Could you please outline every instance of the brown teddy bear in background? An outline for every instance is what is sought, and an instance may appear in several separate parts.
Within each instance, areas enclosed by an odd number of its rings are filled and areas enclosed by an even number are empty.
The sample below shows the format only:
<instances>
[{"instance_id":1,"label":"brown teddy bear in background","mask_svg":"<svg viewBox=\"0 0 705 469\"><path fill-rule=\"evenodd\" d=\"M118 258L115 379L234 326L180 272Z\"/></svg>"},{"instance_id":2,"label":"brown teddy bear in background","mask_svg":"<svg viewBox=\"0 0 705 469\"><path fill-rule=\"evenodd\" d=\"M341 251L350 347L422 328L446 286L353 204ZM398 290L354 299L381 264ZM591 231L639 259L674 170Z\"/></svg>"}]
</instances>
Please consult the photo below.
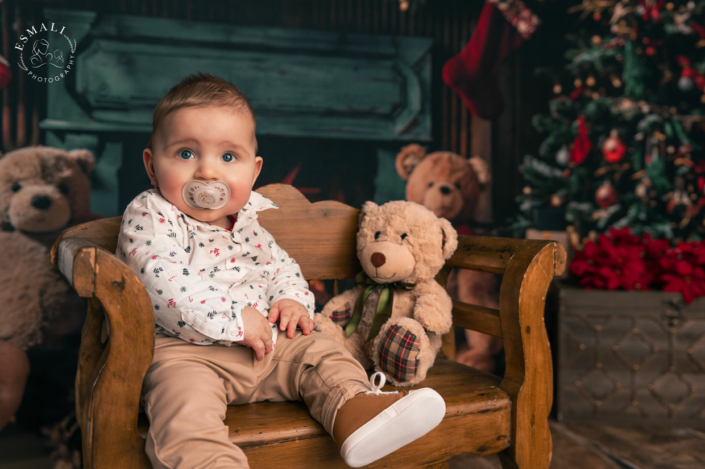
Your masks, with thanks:
<instances>
[{"instance_id":1,"label":"brown teddy bear in background","mask_svg":"<svg viewBox=\"0 0 705 469\"><path fill-rule=\"evenodd\" d=\"M443 217L451 221L459 234L468 235L472 234L470 228L481 194L487 190L491 177L487 164L479 156L467 159L455 153L439 151L428 154L421 145L411 144L401 149L397 156L396 163L397 171L402 179L407 181L406 190L406 199L423 205L438 217ZM454 272L448 279L448 292L461 302L498 309L498 291L496 277L492 274L460 269L458 273ZM494 355L503 349L501 339L471 330L465 330L467 345L458 348L456 360L469 366L490 372L494 371L495 364Z\"/></svg>"},{"instance_id":2,"label":"brown teddy bear in background","mask_svg":"<svg viewBox=\"0 0 705 469\"><path fill-rule=\"evenodd\" d=\"M457 248L457 234L448 220L437 217L430 211L415 202L393 201L380 206L366 201L361 210L357 235L357 254L364 271L356 277L356 286L331 299L316 317L317 328L342 343L367 370L373 366L384 374L396 386L410 386L423 381L441 346L441 336L452 328L452 302L446 291L435 280L436 275Z\"/></svg>"},{"instance_id":3,"label":"brown teddy bear in background","mask_svg":"<svg viewBox=\"0 0 705 469\"><path fill-rule=\"evenodd\" d=\"M30 362L25 351L40 344L59 344L63 335L75 330L82 324L86 309L85 300L78 297L63 277L51 264L49 250L61 231L73 225L99 218L91 213L89 204L90 186L89 176L95 166L95 157L87 150L68 151L39 145L16 150L0 156L0 245L4 247L0 263L0 355L11 359L0 361L0 429L13 420L22 399L29 370ZM46 388L44 392L57 392Z\"/></svg>"}]
</instances>

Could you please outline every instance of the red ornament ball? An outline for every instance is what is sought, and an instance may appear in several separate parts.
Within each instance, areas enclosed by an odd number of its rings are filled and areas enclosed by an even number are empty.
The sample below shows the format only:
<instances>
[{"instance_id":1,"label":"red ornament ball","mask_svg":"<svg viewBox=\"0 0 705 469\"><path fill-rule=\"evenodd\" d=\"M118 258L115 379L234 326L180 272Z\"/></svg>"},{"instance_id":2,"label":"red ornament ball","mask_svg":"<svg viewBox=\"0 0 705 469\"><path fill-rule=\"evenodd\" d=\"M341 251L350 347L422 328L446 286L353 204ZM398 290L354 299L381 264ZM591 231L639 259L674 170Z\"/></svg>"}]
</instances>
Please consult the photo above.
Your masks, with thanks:
<instances>
[{"instance_id":1,"label":"red ornament ball","mask_svg":"<svg viewBox=\"0 0 705 469\"><path fill-rule=\"evenodd\" d=\"M0 55L0 89L4 88L8 85L11 80L12 76L10 65L8 61L4 57Z\"/></svg>"},{"instance_id":2,"label":"red ornament ball","mask_svg":"<svg viewBox=\"0 0 705 469\"><path fill-rule=\"evenodd\" d=\"M626 154L626 146L617 135L616 132L613 131L610 137L609 137L604 141L602 149L604 157L608 162L613 163L619 162Z\"/></svg>"},{"instance_id":3,"label":"red ornament ball","mask_svg":"<svg viewBox=\"0 0 705 469\"><path fill-rule=\"evenodd\" d=\"M608 182L601 185L597 190L595 194L595 201L597 205L601 208L605 208L609 207L613 205L617 202L617 192L614 186Z\"/></svg>"}]
</instances>

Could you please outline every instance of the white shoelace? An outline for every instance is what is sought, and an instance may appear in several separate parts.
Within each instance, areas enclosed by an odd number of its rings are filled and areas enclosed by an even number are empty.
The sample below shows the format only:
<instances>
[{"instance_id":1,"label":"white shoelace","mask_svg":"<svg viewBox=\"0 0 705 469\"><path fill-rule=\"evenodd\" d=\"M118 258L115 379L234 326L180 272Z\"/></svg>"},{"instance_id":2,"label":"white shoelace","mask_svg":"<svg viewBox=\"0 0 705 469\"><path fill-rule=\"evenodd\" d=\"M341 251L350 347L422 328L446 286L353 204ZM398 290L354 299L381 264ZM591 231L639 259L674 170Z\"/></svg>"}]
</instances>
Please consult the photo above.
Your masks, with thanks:
<instances>
[{"instance_id":1,"label":"white shoelace","mask_svg":"<svg viewBox=\"0 0 705 469\"><path fill-rule=\"evenodd\" d=\"M366 392L363 394L373 394L377 395L382 394L398 394L398 391L390 392L382 392L381 389L385 385L386 381L386 376L381 372L375 372L370 378L370 385L371 391ZM379 384L375 384L375 378L380 377Z\"/></svg>"}]
</instances>

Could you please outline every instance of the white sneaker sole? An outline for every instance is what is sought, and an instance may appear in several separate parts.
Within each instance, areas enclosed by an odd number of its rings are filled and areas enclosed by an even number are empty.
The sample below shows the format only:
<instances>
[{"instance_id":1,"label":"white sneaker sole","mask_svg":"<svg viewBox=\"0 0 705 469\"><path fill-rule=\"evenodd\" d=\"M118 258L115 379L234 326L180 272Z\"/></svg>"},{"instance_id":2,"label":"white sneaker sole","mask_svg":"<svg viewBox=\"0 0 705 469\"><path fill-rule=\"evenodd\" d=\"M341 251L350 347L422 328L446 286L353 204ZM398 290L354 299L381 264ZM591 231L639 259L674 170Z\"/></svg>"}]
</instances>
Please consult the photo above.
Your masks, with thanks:
<instances>
[{"instance_id":1,"label":"white sneaker sole","mask_svg":"<svg viewBox=\"0 0 705 469\"><path fill-rule=\"evenodd\" d=\"M348 466L353 467L362 467L382 458L419 438L434 429L443 419L446 409L444 400L436 391L430 388L423 388L411 392L355 431L343 443L341 447L341 455Z\"/></svg>"}]
</instances>

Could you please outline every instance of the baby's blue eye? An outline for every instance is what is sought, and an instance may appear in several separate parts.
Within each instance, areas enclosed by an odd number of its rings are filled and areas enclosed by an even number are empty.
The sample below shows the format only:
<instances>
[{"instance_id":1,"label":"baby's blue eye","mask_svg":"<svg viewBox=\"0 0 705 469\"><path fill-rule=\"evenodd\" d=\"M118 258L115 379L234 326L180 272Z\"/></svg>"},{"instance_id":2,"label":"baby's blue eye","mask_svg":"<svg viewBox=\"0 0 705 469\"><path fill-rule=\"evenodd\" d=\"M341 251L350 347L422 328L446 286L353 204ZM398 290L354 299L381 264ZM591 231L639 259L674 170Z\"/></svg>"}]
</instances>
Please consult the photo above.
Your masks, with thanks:
<instances>
[{"instance_id":1,"label":"baby's blue eye","mask_svg":"<svg viewBox=\"0 0 705 469\"><path fill-rule=\"evenodd\" d=\"M180 152L180 156L184 159L190 159L190 156L194 156L191 154L193 153L188 150L184 150Z\"/></svg>"},{"instance_id":2,"label":"baby's blue eye","mask_svg":"<svg viewBox=\"0 0 705 469\"><path fill-rule=\"evenodd\" d=\"M229 162L233 161L235 158L235 156L229 153L227 153L223 155L223 157L224 161Z\"/></svg>"}]
</instances>

